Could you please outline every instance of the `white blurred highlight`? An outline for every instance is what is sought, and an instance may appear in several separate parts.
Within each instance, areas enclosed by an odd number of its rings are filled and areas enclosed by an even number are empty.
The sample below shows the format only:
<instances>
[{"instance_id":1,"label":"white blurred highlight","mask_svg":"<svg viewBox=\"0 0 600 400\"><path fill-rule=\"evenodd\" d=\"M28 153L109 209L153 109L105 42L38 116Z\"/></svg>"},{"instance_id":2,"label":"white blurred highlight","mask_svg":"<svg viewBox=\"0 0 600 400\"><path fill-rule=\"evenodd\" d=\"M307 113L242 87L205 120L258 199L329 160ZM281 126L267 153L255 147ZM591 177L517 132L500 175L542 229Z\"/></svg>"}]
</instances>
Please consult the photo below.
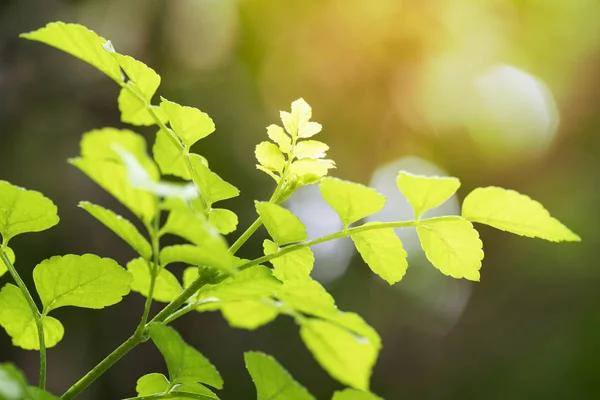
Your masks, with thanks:
<instances>
[{"instance_id":1,"label":"white blurred highlight","mask_svg":"<svg viewBox=\"0 0 600 400\"><path fill-rule=\"evenodd\" d=\"M499 155L503 153L510 155L529 155L545 151L555 138L559 120L558 111L553 97L547 86L539 79L523 71L508 65L497 65L485 71L473 79L472 88L472 93L466 117L466 124L474 140L480 144L481 149L487 153Z\"/></svg>"}]
</instances>

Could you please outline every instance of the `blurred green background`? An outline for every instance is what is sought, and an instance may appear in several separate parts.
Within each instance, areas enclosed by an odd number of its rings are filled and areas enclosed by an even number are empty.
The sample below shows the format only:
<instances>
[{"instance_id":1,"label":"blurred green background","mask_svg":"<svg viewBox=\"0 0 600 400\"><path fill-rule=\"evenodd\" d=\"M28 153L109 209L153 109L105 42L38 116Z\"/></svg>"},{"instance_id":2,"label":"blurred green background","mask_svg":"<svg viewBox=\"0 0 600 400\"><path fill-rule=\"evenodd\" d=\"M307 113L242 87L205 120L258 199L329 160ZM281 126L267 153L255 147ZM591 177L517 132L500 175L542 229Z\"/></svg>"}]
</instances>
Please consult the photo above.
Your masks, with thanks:
<instances>
[{"instance_id":1,"label":"blurred green background","mask_svg":"<svg viewBox=\"0 0 600 400\"><path fill-rule=\"evenodd\" d=\"M452 175L462 180L459 196L444 204L437 213L458 214L460 199L476 186L497 185L517 190L542 202L552 214L585 239L579 244L553 244L480 227L486 254L479 284L445 277L425 261L411 230L399 232L411 257L406 279L391 287L371 273L347 242L319 245L314 275L336 298L341 309L360 313L382 336L384 347L373 374L372 391L388 399L600 399L600 271L597 260L600 237L600 149L597 129L600 124L600 2L596 0L69 0L6 0L0 3L0 179L44 193L58 204L61 224L47 232L19 237L12 244L17 254L17 267L30 283L35 264L52 255L91 252L125 263L135 256L126 245L75 205L82 199L108 206L129 217L127 211L65 160L78 154L79 135L96 127L121 126L116 102L118 87L91 66L47 46L17 38L19 33L30 31L56 20L81 23L112 41L117 51L134 56L152 66L163 78L160 94L179 103L199 107L215 120L217 131L193 149L210 159L211 168L241 189L242 196L226 204L240 215L240 226L228 239L232 240L255 219L253 199L268 199L274 182L254 168L253 147L266 138L265 126L278 122L278 109L288 109L291 101L303 96L313 107L314 119L325 127L319 138L330 145L329 157L338 163L332 175L374 186L390 199L378 219L411 219L411 211L394 186L398 168L417 173ZM225 379L224 399L255 399L253 385L243 366L243 351L260 350L272 354L319 399L328 399L339 385L327 376L302 345L292 320L282 317L254 332L230 329L218 313L192 315L174 323L186 340L212 360ZM97 311L69 308L57 311L67 330L63 341L49 352L49 390L60 394L133 332L143 305L142 297L133 293L117 306ZM145 373L165 371L164 363L150 342L134 350L80 397L84 399L116 399L135 395L135 380ZM294 195L286 204L305 222L312 237L339 229L337 220L311 187ZM0 331L0 361L13 360L37 382L38 353L12 348L8 336ZM260 256L263 229L239 253L246 258ZM136 130L152 138L156 128Z\"/></svg>"}]
</instances>

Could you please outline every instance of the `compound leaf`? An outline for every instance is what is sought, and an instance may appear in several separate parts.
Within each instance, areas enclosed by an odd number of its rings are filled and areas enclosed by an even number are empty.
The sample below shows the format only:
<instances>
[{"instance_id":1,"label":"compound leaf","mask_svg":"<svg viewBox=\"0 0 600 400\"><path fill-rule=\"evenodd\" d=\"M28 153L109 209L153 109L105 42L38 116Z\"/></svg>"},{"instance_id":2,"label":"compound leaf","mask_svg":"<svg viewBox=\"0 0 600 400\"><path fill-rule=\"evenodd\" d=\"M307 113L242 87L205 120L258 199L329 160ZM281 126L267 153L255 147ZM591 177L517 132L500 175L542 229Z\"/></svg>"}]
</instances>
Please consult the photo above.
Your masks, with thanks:
<instances>
[{"instance_id":1,"label":"compound leaf","mask_svg":"<svg viewBox=\"0 0 600 400\"><path fill-rule=\"evenodd\" d=\"M167 391L169 387L170 383L168 379L162 374L158 373L150 373L139 378L136 385L136 391L139 396L146 396L150 395L163 393Z\"/></svg>"},{"instance_id":2,"label":"compound leaf","mask_svg":"<svg viewBox=\"0 0 600 400\"><path fill-rule=\"evenodd\" d=\"M423 249L429 261L444 274L456 278L463 278L474 281L479 281L481 264L484 254L481 241L478 233L470 222L460 217L445 217L432 220L423 220L416 228Z\"/></svg>"},{"instance_id":3,"label":"compound leaf","mask_svg":"<svg viewBox=\"0 0 600 400\"><path fill-rule=\"evenodd\" d=\"M358 251L371 270L390 284L400 281L406 272L408 265L406 258L407 254L403 248L402 243L392 228L383 228L385 229L368 230L350 235Z\"/></svg>"},{"instance_id":4,"label":"compound leaf","mask_svg":"<svg viewBox=\"0 0 600 400\"><path fill-rule=\"evenodd\" d=\"M211 118L205 113L196 108L180 105L162 98L160 106L168 117L170 122L171 127L182 141L185 146L188 150L194 143L215 131L215 125Z\"/></svg>"},{"instance_id":5,"label":"compound leaf","mask_svg":"<svg viewBox=\"0 0 600 400\"><path fill-rule=\"evenodd\" d=\"M183 290L182 286L174 275L166 269L161 268L156 278L153 296L154 300L167 303L176 298ZM148 261L140 258L130 261L127 265L127 270L132 274L133 278L131 289L147 297L149 292L151 278Z\"/></svg>"},{"instance_id":6,"label":"compound leaf","mask_svg":"<svg viewBox=\"0 0 600 400\"><path fill-rule=\"evenodd\" d=\"M169 138L169 134L162 129L157 132L155 142L153 148L153 157L163 174L169 174L180 177L186 180L191 180L191 176L185 161L184 150L181 146L176 144L173 140Z\"/></svg>"},{"instance_id":7,"label":"compound leaf","mask_svg":"<svg viewBox=\"0 0 600 400\"><path fill-rule=\"evenodd\" d=\"M302 386L272 357L264 353L251 351L244 354L245 364L254 382L257 393L257 400L314 400L315 398Z\"/></svg>"},{"instance_id":8,"label":"compound leaf","mask_svg":"<svg viewBox=\"0 0 600 400\"><path fill-rule=\"evenodd\" d=\"M99 36L94 32L83 26L78 24L68 24L61 22L53 22L38 30L19 35L24 38L41 42L64 51L92 65L107 75L118 83L122 82L122 76L118 62L109 51L103 47L107 44L107 40Z\"/></svg>"},{"instance_id":9,"label":"compound leaf","mask_svg":"<svg viewBox=\"0 0 600 400\"><path fill-rule=\"evenodd\" d=\"M346 389L342 391L336 391L333 396L332 400L382 400L381 398L369 392L362 391L354 389Z\"/></svg>"},{"instance_id":10,"label":"compound leaf","mask_svg":"<svg viewBox=\"0 0 600 400\"><path fill-rule=\"evenodd\" d=\"M218 175L210 170L202 161L200 157L190 157L190 161L192 168L192 178L208 207L210 207L213 203L235 197L239 195L239 190L229 183L225 181Z\"/></svg>"},{"instance_id":11,"label":"compound leaf","mask_svg":"<svg viewBox=\"0 0 600 400\"><path fill-rule=\"evenodd\" d=\"M216 227L220 234L225 235L230 233L236 230L238 222L238 218L236 214L230 210L217 208L215 209L211 209L209 213L209 221L212 225Z\"/></svg>"},{"instance_id":12,"label":"compound leaf","mask_svg":"<svg viewBox=\"0 0 600 400\"><path fill-rule=\"evenodd\" d=\"M349 182L335 178L329 177L324 179L319 186L322 196L327 202L337 213L340 217L345 227L354 222L365 217L376 213L382 209L385 203L385 197L373 189L360 184Z\"/></svg>"},{"instance_id":13,"label":"compound leaf","mask_svg":"<svg viewBox=\"0 0 600 400\"><path fill-rule=\"evenodd\" d=\"M215 367L198 351L184 342L180 335L173 328L158 324L154 324L150 326L150 336L153 341L165 359L169 373L171 383L194 383L198 382L208 384L220 390L223 386L223 381Z\"/></svg>"},{"instance_id":14,"label":"compound leaf","mask_svg":"<svg viewBox=\"0 0 600 400\"><path fill-rule=\"evenodd\" d=\"M28 232L38 232L51 228L59 222L59 218L57 214L57 209L53 202L38 192L24 189L10 184L4 181L0 181L0 233L2 236L4 244L17 235Z\"/></svg>"},{"instance_id":15,"label":"compound leaf","mask_svg":"<svg viewBox=\"0 0 600 400\"><path fill-rule=\"evenodd\" d=\"M295 242L303 241L307 239L307 235L305 227L301 221L292 213L288 210L276 204L265 202L255 202L256 209L262 221L270 235L278 245L283 245Z\"/></svg>"},{"instance_id":16,"label":"compound leaf","mask_svg":"<svg viewBox=\"0 0 600 400\"><path fill-rule=\"evenodd\" d=\"M152 250L150 244L131 222L111 211L100 206L88 202L82 201L78 205L85 210L120 237L143 257L147 260L150 260L152 256Z\"/></svg>"},{"instance_id":17,"label":"compound leaf","mask_svg":"<svg viewBox=\"0 0 600 400\"><path fill-rule=\"evenodd\" d=\"M535 237L555 242L566 241L581 241L579 237L556 219L550 216L549 212L538 202L518 192L497 187L487 187L474 189L464 200L462 208L462 216L471 221L486 224L501 230L528 237Z\"/></svg>"},{"instance_id":18,"label":"compound leaf","mask_svg":"<svg viewBox=\"0 0 600 400\"><path fill-rule=\"evenodd\" d=\"M67 306L73 306L85 308L100 309L120 302L130 291L132 276L115 261L108 258L103 258L90 254L74 255L56 256L43 261L34 268L33 275L35 285L43 305L45 314L56 308Z\"/></svg>"},{"instance_id":19,"label":"compound leaf","mask_svg":"<svg viewBox=\"0 0 600 400\"><path fill-rule=\"evenodd\" d=\"M278 314L278 310L274 305L268 304L260 300L244 300L231 302L227 302L221 305L221 310L224 317L232 327L253 330L274 320Z\"/></svg>"},{"instance_id":20,"label":"compound leaf","mask_svg":"<svg viewBox=\"0 0 600 400\"><path fill-rule=\"evenodd\" d=\"M369 382L372 369L377 357L379 349L370 342L337 325L318 319L306 319L301 322L300 334L304 342L315 358L329 374L340 382L356 389L368 391L369 387Z\"/></svg>"},{"instance_id":21,"label":"compound leaf","mask_svg":"<svg viewBox=\"0 0 600 400\"><path fill-rule=\"evenodd\" d=\"M412 174L401 170L397 178L397 185L410 204L414 211L415 219L418 220L425 212L442 204L456 192L460 186L460 182L457 178L449 177L425 176Z\"/></svg>"},{"instance_id":22,"label":"compound leaf","mask_svg":"<svg viewBox=\"0 0 600 400\"><path fill-rule=\"evenodd\" d=\"M6 331L11 336L13 345L20 347L27 350L39 350L39 339L36 322L25 297L17 286L10 284L6 284L0 292L0 324ZM64 329L60 321L51 317L43 315L42 320L44 331L45 344L47 348L54 347L62 338L64 334Z\"/></svg>"},{"instance_id":23,"label":"compound leaf","mask_svg":"<svg viewBox=\"0 0 600 400\"><path fill-rule=\"evenodd\" d=\"M260 165L267 169L267 170L274 171L281 173L283 171L285 164L285 159L281 151L278 146L270 142L265 141L258 144L255 149L255 156Z\"/></svg>"},{"instance_id":24,"label":"compound leaf","mask_svg":"<svg viewBox=\"0 0 600 400\"><path fill-rule=\"evenodd\" d=\"M270 260L271 264L274 266L273 275L281 281L287 281L299 279L305 279L309 277L314 265L315 260L313 252L307 247L301 249ZM263 243L264 254L269 255L279 250L279 247L273 242L267 239Z\"/></svg>"}]
</instances>

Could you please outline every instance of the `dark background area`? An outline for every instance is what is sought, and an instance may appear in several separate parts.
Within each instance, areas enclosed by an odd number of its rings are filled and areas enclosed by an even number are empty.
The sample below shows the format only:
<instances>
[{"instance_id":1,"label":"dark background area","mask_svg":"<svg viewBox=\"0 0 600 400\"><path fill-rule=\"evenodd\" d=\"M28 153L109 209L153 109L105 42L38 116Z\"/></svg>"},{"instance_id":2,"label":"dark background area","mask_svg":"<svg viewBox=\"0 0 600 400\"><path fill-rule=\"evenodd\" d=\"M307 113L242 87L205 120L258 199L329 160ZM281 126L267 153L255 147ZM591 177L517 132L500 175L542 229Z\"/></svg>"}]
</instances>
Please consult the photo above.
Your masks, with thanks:
<instances>
[{"instance_id":1,"label":"dark background area","mask_svg":"<svg viewBox=\"0 0 600 400\"><path fill-rule=\"evenodd\" d=\"M254 168L253 147L266 138L265 126L278 122L278 110L287 110L291 101L303 96L312 106L314 119L324 126L319 138L330 145L329 157L338 162L334 176L375 186L385 194L394 192L396 169L456 176L462 180L458 201L476 186L496 185L518 190L541 202L555 216L583 238L580 244L554 244L480 227L486 253L479 283L451 280L425 262L411 231L400 233L411 256L406 279L392 287L373 275L347 243L318 248L315 275L335 297L341 310L358 312L382 335L384 347L374 371L371 389L387 399L600 399L600 333L598 248L600 217L599 169L600 39L600 2L593 0L403 0L169 0L24 0L0 2L0 179L44 193L56 202L62 222L47 232L20 236L10 243L17 255L16 267L30 284L33 266L52 255L92 253L116 259L123 265L135 256L131 249L75 205L87 199L130 217L130 213L65 160L78 154L81 133L105 126L122 127L116 101L119 88L94 68L57 50L17 37L55 20L84 24L112 42L117 50L146 62L163 77L159 93L178 103L197 107L212 116L218 130L193 148L210 160L211 168L240 189L243 195L226 203L240 216L240 226L228 239L232 241L256 218L252 200L269 198L273 181ZM222 399L252 399L256 395L243 364L243 351L260 350L273 355L319 399L328 399L339 385L325 374L302 344L292 320L282 317L253 332L230 329L219 313L193 314L174 323L183 336L217 366L225 380ZM55 313L65 326L64 340L49 352L49 390L60 394L131 334L143 309L143 298L134 292L118 305L103 310L61 309ZM135 349L83 394L80 399L114 399L135 396L135 381L145 373L166 371L164 363L150 342ZM291 198L287 205L307 224L311 236L336 229L336 222L310 188ZM0 331L0 361L14 361L33 382L37 381L38 354L11 347L10 338ZM389 212L399 220L412 217L400 195L389 196ZM259 257L264 229L241 249L242 257ZM458 213L457 198L442 207L445 212ZM156 128L135 129L152 141Z\"/></svg>"}]
</instances>

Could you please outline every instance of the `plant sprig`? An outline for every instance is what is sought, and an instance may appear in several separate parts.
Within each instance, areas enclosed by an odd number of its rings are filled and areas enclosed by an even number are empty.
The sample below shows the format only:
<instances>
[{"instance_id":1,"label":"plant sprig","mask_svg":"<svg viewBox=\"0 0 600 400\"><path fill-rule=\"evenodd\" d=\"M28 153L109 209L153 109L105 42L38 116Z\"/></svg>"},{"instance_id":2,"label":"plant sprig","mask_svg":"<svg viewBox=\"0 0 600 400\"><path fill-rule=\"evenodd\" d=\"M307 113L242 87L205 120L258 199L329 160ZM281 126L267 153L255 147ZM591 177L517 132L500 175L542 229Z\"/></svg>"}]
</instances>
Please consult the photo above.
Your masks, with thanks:
<instances>
[{"instance_id":1,"label":"plant sprig","mask_svg":"<svg viewBox=\"0 0 600 400\"><path fill-rule=\"evenodd\" d=\"M220 311L232 327L254 330L282 315L295 319L301 337L312 355L332 377L350 388L334 393L332 400L380 400L370 390L370 375L381 348L381 338L357 313L339 311L332 296L310 276L315 259L310 246L349 236L368 267L390 285L399 282L408 271L407 254L394 229L415 226L422 247L430 263L445 275L478 282L484 254L481 240L472 223L481 223L523 236L536 237L551 241L580 241L579 237L551 216L541 204L515 191L494 187L475 189L464 198L461 216L423 218L424 213L440 205L456 193L461 184L457 178L421 176L399 171L396 185L414 209L414 219L407 221L358 223L382 210L387 199L371 187L327 176L336 163L325 158L329 147L313 138L323 127L312 120L312 109L302 98L292 102L290 111L280 112L282 126L270 125L266 133L271 140L256 145L257 168L277 182L270 200L254 202L258 217L230 247L223 236L237 230L238 217L229 209L212 207L216 203L238 196L240 191L209 168L207 159L191 151L193 144L216 131L213 121L202 111L161 98L160 105L151 104L162 79L154 70L137 60L117 52L112 44L81 25L56 22L21 37L42 42L76 56L103 72L121 87L118 103L122 121L136 126L158 126L151 158L143 137L128 129L103 128L83 134L80 156L68 161L124 204L147 229L146 237L131 222L109 210L85 201L79 206L121 238L139 255L123 268L113 260L92 255L67 255L44 260L34 268L34 283L43 307L41 312L14 265L15 257L7 242L21 233L43 231L59 223L55 205L42 195L0 181L0 233L2 237L0 276L8 270L18 286L7 284L0 292L0 324L12 338L15 346L40 351L40 388L29 387L20 373L10 364L0 364L0 371L13 382L21 399L56 399L44 390L46 378L46 350L61 341L65 330L60 321L48 315L53 309L69 306L97 309L117 304L132 290L146 297L139 325L130 337L65 392L61 399L72 400L139 344L151 339L167 363L168 375L152 373L138 379L135 400L176 398L219 399L213 390L222 389L223 380L215 367L168 325L191 312ZM309 240L304 224L281 204L302 186L318 183L322 197L337 213L343 226L342 231ZM245 361L260 398L304 400L315 399L272 358L262 353L246 352ZM234 253L264 224L270 238L263 242L264 256L251 260L239 259ZM177 262L187 264L182 283L167 268ZM161 248L160 239L165 235L179 236L185 243ZM149 316L152 302L168 303L157 315ZM177 184L164 179L165 174L179 177L187 183ZM161 213L168 213L167 221L161 226Z\"/></svg>"}]
</instances>

